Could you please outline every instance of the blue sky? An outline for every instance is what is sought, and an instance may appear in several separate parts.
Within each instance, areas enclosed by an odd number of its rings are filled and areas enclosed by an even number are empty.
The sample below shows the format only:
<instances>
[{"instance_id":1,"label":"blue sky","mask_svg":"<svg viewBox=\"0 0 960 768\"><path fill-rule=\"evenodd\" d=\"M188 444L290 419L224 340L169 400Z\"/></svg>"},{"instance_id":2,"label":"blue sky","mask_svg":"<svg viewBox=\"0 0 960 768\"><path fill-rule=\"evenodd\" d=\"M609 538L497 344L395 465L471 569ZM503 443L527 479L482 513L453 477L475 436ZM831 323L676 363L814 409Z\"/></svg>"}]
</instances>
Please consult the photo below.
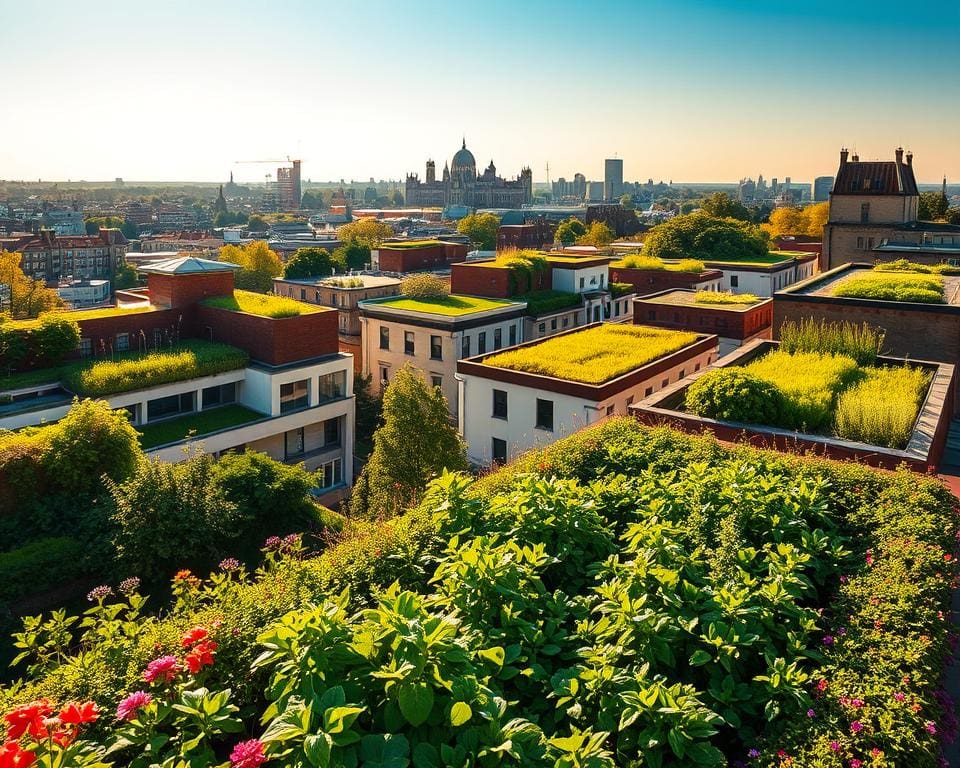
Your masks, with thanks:
<instances>
[{"instance_id":1,"label":"blue sky","mask_svg":"<svg viewBox=\"0 0 960 768\"><path fill-rule=\"evenodd\" d=\"M834 172L840 145L854 147L865 157L890 156L898 143L913 150L922 181L960 176L960 5L955 3L819 2L484 2L257 2L206 0L47 2L0 1L0 67L24 89L8 91L4 137L0 145L0 178L218 179L234 170L239 179L262 179L263 166L233 166L234 159L302 156L305 175L313 179L398 178L433 157L440 167L458 147L462 134L482 165L494 159L500 172L511 177L530 164L538 181L574 173L600 178L604 156L623 157L626 178L725 181L758 174L803 180Z\"/></svg>"}]
</instances>

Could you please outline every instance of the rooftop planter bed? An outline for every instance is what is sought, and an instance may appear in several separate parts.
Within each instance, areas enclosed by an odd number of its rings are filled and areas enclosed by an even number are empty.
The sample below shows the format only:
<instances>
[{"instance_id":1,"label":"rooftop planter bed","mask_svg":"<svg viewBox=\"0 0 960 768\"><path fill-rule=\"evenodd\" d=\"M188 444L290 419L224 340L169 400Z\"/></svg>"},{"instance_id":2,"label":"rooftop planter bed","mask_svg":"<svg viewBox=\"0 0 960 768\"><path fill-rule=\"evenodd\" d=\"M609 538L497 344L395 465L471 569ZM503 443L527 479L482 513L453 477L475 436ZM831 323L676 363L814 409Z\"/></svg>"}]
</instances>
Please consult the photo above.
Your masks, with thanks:
<instances>
[{"instance_id":1,"label":"rooftop planter bed","mask_svg":"<svg viewBox=\"0 0 960 768\"><path fill-rule=\"evenodd\" d=\"M324 308L315 306L289 298L240 290L235 290L232 296L213 297L206 299L202 302L205 306L227 310L246 313L269 318L283 318L315 313L325 311Z\"/></svg>"},{"instance_id":2,"label":"rooftop planter bed","mask_svg":"<svg viewBox=\"0 0 960 768\"><path fill-rule=\"evenodd\" d=\"M139 306L130 308L108 307L83 310L74 310L44 313L41 317L48 316L56 316L75 321L82 321L137 314L155 311L155 306ZM36 319L8 321L8 325L13 328L24 329L38 328L41 318Z\"/></svg>"},{"instance_id":3,"label":"rooftop planter bed","mask_svg":"<svg viewBox=\"0 0 960 768\"><path fill-rule=\"evenodd\" d=\"M613 324L603 324L589 328L556 336L534 344L527 345L483 358L484 365L526 372L590 384L601 384L679 350L697 340L698 334L649 327Z\"/></svg>"},{"instance_id":4,"label":"rooftop planter bed","mask_svg":"<svg viewBox=\"0 0 960 768\"><path fill-rule=\"evenodd\" d=\"M663 270L676 272L699 273L707 270L704 262L694 259L684 259L674 262L668 262L658 257L641 255L631 255L610 264L610 268L621 268L658 271Z\"/></svg>"},{"instance_id":5,"label":"rooftop planter bed","mask_svg":"<svg viewBox=\"0 0 960 768\"><path fill-rule=\"evenodd\" d=\"M447 296L434 298L416 298L402 296L385 300L375 300L368 302L371 306L449 316L458 316L498 309L508 306L513 302L506 300L499 300L452 294Z\"/></svg>"},{"instance_id":6,"label":"rooftop planter bed","mask_svg":"<svg viewBox=\"0 0 960 768\"><path fill-rule=\"evenodd\" d=\"M417 240L413 241L393 242L387 242L381 243L378 247L382 249L393 249L398 250L411 249L449 245L455 245L458 243L449 243L437 240Z\"/></svg>"},{"instance_id":7,"label":"rooftop planter bed","mask_svg":"<svg viewBox=\"0 0 960 768\"><path fill-rule=\"evenodd\" d=\"M890 262L879 263L874 267L874 271L879 272L911 272L925 274L941 274L956 275L960 274L960 267L956 267L946 263L933 265L923 264L911 262L905 259L901 259Z\"/></svg>"},{"instance_id":8,"label":"rooftop planter bed","mask_svg":"<svg viewBox=\"0 0 960 768\"><path fill-rule=\"evenodd\" d=\"M527 315L534 317L560 311L564 309L581 306L583 302L581 294L552 290L544 290L542 291L535 291L516 297L516 301L523 301L527 303Z\"/></svg>"},{"instance_id":9,"label":"rooftop planter bed","mask_svg":"<svg viewBox=\"0 0 960 768\"><path fill-rule=\"evenodd\" d=\"M879 270L875 269L853 275L837 284L831 290L831 296L901 302L929 303L933 304L944 303L944 282L942 276L931 274L921 274L916 272Z\"/></svg>"},{"instance_id":10,"label":"rooftop planter bed","mask_svg":"<svg viewBox=\"0 0 960 768\"><path fill-rule=\"evenodd\" d=\"M141 435L140 442L143 449L148 450L159 446L182 441L192 436L201 437L207 434L227 429L265 418L262 414L239 405L233 404L197 412L158 423L145 425L137 428Z\"/></svg>"},{"instance_id":11,"label":"rooftop planter bed","mask_svg":"<svg viewBox=\"0 0 960 768\"><path fill-rule=\"evenodd\" d=\"M636 288L631 283L617 282L613 282L608 285L613 298L619 298L636 292Z\"/></svg>"},{"instance_id":12,"label":"rooftop planter bed","mask_svg":"<svg viewBox=\"0 0 960 768\"><path fill-rule=\"evenodd\" d=\"M760 302L762 299L752 294L735 294L730 292L708 291L697 291L693 297L693 303L704 305L752 305Z\"/></svg>"}]
</instances>

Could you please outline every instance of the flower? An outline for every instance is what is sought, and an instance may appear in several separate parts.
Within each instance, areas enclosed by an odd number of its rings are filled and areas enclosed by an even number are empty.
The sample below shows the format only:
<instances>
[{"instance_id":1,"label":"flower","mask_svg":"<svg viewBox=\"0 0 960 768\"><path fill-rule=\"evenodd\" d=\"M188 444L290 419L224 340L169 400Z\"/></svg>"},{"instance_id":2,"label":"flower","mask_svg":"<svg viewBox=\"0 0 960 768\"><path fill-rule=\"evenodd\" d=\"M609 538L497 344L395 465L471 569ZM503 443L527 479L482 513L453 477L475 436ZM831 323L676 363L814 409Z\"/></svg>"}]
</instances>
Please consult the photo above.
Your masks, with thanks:
<instances>
[{"instance_id":1,"label":"flower","mask_svg":"<svg viewBox=\"0 0 960 768\"><path fill-rule=\"evenodd\" d=\"M16 741L7 741L0 750L0 768L26 768L34 763L36 758L33 752L23 750Z\"/></svg>"},{"instance_id":2,"label":"flower","mask_svg":"<svg viewBox=\"0 0 960 768\"><path fill-rule=\"evenodd\" d=\"M135 691L130 694L120 702L117 708L117 719L127 721L133 720L141 709L149 704L153 698L150 693L143 691Z\"/></svg>"},{"instance_id":3,"label":"flower","mask_svg":"<svg viewBox=\"0 0 960 768\"><path fill-rule=\"evenodd\" d=\"M760 751L755 748L751 748L747 754L748 758L753 759L760 757Z\"/></svg>"},{"instance_id":4,"label":"flower","mask_svg":"<svg viewBox=\"0 0 960 768\"><path fill-rule=\"evenodd\" d=\"M138 577L130 577L121 581L118 586L119 591L124 595L128 595L136 592L139 588L141 581Z\"/></svg>"},{"instance_id":5,"label":"flower","mask_svg":"<svg viewBox=\"0 0 960 768\"><path fill-rule=\"evenodd\" d=\"M842 627L839 627L836 633L837 635L842 637L846 635L846 631L845 627L841 626Z\"/></svg>"},{"instance_id":6,"label":"flower","mask_svg":"<svg viewBox=\"0 0 960 768\"><path fill-rule=\"evenodd\" d=\"M177 572L174 577L173 581L177 584L183 584L190 588L195 588L200 585L201 581L198 577L194 576L188 568Z\"/></svg>"},{"instance_id":7,"label":"flower","mask_svg":"<svg viewBox=\"0 0 960 768\"><path fill-rule=\"evenodd\" d=\"M280 537L276 536L271 536L266 539L264 544L264 548L269 550L276 549L280 547L282 543Z\"/></svg>"},{"instance_id":8,"label":"flower","mask_svg":"<svg viewBox=\"0 0 960 768\"><path fill-rule=\"evenodd\" d=\"M896 692L894 695L894 699L898 702L903 702L905 699L905 694L902 692Z\"/></svg>"},{"instance_id":9,"label":"flower","mask_svg":"<svg viewBox=\"0 0 960 768\"><path fill-rule=\"evenodd\" d=\"M34 738L39 740L47 737L48 732L43 720L52 713L52 707L48 699L39 699L29 703L17 706L10 712L6 714L4 718L8 725L7 735L10 740L18 740L26 731Z\"/></svg>"},{"instance_id":10,"label":"flower","mask_svg":"<svg viewBox=\"0 0 960 768\"><path fill-rule=\"evenodd\" d=\"M216 642L208 641L201 641L190 651L185 655L184 660L189 670L193 674L197 674L204 667L214 664L214 653L218 647Z\"/></svg>"},{"instance_id":11,"label":"flower","mask_svg":"<svg viewBox=\"0 0 960 768\"><path fill-rule=\"evenodd\" d=\"M871 756L874 758L882 757L883 753L879 748L875 747L874 746L871 750Z\"/></svg>"},{"instance_id":12,"label":"flower","mask_svg":"<svg viewBox=\"0 0 960 768\"><path fill-rule=\"evenodd\" d=\"M861 760L854 758L849 761L849 768L861 768L862 764Z\"/></svg>"},{"instance_id":13,"label":"flower","mask_svg":"<svg viewBox=\"0 0 960 768\"><path fill-rule=\"evenodd\" d=\"M189 648L198 642L207 638L209 634L208 630L200 626L196 626L187 631L183 636L181 640L181 646L184 648Z\"/></svg>"},{"instance_id":14,"label":"flower","mask_svg":"<svg viewBox=\"0 0 960 768\"><path fill-rule=\"evenodd\" d=\"M59 714L60 721L65 724L78 725L95 722L99 717L100 713L97 705L92 701L88 701L81 704L74 702L70 702L62 708Z\"/></svg>"},{"instance_id":15,"label":"flower","mask_svg":"<svg viewBox=\"0 0 960 768\"><path fill-rule=\"evenodd\" d=\"M222 571L229 572L235 571L241 569L241 563L237 559L230 557L231 558L226 558L219 563L219 567Z\"/></svg>"},{"instance_id":16,"label":"flower","mask_svg":"<svg viewBox=\"0 0 960 768\"><path fill-rule=\"evenodd\" d=\"M932 721L925 721L925 729L929 734L934 735L937 733L936 724Z\"/></svg>"},{"instance_id":17,"label":"flower","mask_svg":"<svg viewBox=\"0 0 960 768\"><path fill-rule=\"evenodd\" d=\"M850 729L852 733L856 734L863 730L863 724L859 720L855 720L850 724Z\"/></svg>"},{"instance_id":18,"label":"flower","mask_svg":"<svg viewBox=\"0 0 960 768\"><path fill-rule=\"evenodd\" d=\"M825 678L821 678L818 682L816 686L817 690L821 692L826 690L828 686L828 682Z\"/></svg>"},{"instance_id":19,"label":"flower","mask_svg":"<svg viewBox=\"0 0 960 768\"><path fill-rule=\"evenodd\" d=\"M812 718L816 717L816 713L814 709L810 708L812 709L808 709L806 714L808 718Z\"/></svg>"},{"instance_id":20,"label":"flower","mask_svg":"<svg viewBox=\"0 0 960 768\"><path fill-rule=\"evenodd\" d=\"M91 590L87 595L88 602L99 602L113 594L113 591L111 587L106 585L100 585Z\"/></svg>"},{"instance_id":21,"label":"flower","mask_svg":"<svg viewBox=\"0 0 960 768\"><path fill-rule=\"evenodd\" d=\"M836 752L840 750L840 746L838 741L835 740L830 742L830 749L835 752Z\"/></svg>"},{"instance_id":22,"label":"flower","mask_svg":"<svg viewBox=\"0 0 960 768\"><path fill-rule=\"evenodd\" d=\"M143 675L145 681L151 683L158 679L164 682L171 682L177 675L181 671L181 667L176 657L172 655L167 655L157 658L149 663Z\"/></svg>"},{"instance_id":23,"label":"flower","mask_svg":"<svg viewBox=\"0 0 960 768\"><path fill-rule=\"evenodd\" d=\"M823 637L822 641L824 645L828 645L828 646L833 644L834 640L833 636L829 635L827 635Z\"/></svg>"},{"instance_id":24,"label":"flower","mask_svg":"<svg viewBox=\"0 0 960 768\"><path fill-rule=\"evenodd\" d=\"M856 709L862 708L864 704L864 700L857 698L853 698L850 702L851 706Z\"/></svg>"},{"instance_id":25,"label":"flower","mask_svg":"<svg viewBox=\"0 0 960 768\"><path fill-rule=\"evenodd\" d=\"M263 744L256 738L236 744L230 755L230 762L231 768L257 768L268 760L264 752Z\"/></svg>"}]
</instances>

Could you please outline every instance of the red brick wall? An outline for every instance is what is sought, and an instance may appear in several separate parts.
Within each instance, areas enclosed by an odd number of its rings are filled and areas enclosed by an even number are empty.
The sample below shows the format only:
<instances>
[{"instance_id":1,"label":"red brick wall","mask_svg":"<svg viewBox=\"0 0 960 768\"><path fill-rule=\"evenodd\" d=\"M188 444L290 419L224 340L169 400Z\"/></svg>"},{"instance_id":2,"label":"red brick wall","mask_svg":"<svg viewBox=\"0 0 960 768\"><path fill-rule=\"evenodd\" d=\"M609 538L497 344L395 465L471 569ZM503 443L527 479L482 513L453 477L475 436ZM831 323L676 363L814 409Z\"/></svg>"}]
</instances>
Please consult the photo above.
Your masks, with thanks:
<instances>
[{"instance_id":1,"label":"red brick wall","mask_svg":"<svg viewBox=\"0 0 960 768\"><path fill-rule=\"evenodd\" d=\"M196 336L233 345L246 350L253 359L272 365L280 365L339 352L338 329L338 312L332 309L288 318L270 318L199 305L196 308Z\"/></svg>"},{"instance_id":2,"label":"red brick wall","mask_svg":"<svg viewBox=\"0 0 960 768\"><path fill-rule=\"evenodd\" d=\"M686 330L704 333L713 333L726 338L745 339L762 332L771 326L773 319L773 301L762 302L748 311L736 312L703 305L695 306L674 305L644 301L638 298L634 303L634 323L678 330Z\"/></svg>"},{"instance_id":3,"label":"red brick wall","mask_svg":"<svg viewBox=\"0 0 960 768\"><path fill-rule=\"evenodd\" d=\"M130 349L135 350L142 348L144 340L148 349L153 349L153 329L160 329L165 344L171 338L176 339L178 335L182 338L193 336L193 309L189 307L185 309L172 309L113 316L79 321L81 338L90 338L93 354L98 355L104 350L109 351L116 338L117 334L128 333ZM78 352L72 357L80 357Z\"/></svg>"},{"instance_id":4,"label":"red brick wall","mask_svg":"<svg viewBox=\"0 0 960 768\"><path fill-rule=\"evenodd\" d=\"M416 248L390 249L389 244L381 245L379 249L380 269L384 271L397 272L406 272L446 267L466 259L468 251L468 246L457 243L445 243L438 245L434 245Z\"/></svg>"},{"instance_id":5,"label":"red brick wall","mask_svg":"<svg viewBox=\"0 0 960 768\"><path fill-rule=\"evenodd\" d=\"M516 283L511 292L510 271L506 269L486 267L470 264L454 264L451 268L451 293L498 298L508 298L522 294L532 290L546 290L552 288L552 270L548 269L534 273L534 286L529 286L525 275L519 274L515 277Z\"/></svg>"},{"instance_id":6,"label":"red brick wall","mask_svg":"<svg viewBox=\"0 0 960 768\"><path fill-rule=\"evenodd\" d=\"M553 242L556 227L555 223L544 220L538 220L537 222L520 225L504 225L498 228L496 243L496 247L498 251L511 248L526 249L538 249L549 243Z\"/></svg>"},{"instance_id":7,"label":"red brick wall","mask_svg":"<svg viewBox=\"0 0 960 768\"><path fill-rule=\"evenodd\" d=\"M175 275L148 274L148 286L152 303L161 307L181 307L193 304L207 297L231 295L234 287L234 279L233 270L213 273Z\"/></svg>"},{"instance_id":8,"label":"red brick wall","mask_svg":"<svg viewBox=\"0 0 960 768\"><path fill-rule=\"evenodd\" d=\"M609 282L614 283L627 283L633 286L639 295L647 295L670 289L692 288L701 283L722 278L722 272L718 270L707 270L701 273L688 273L663 270L647 270L610 266L609 273Z\"/></svg>"},{"instance_id":9,"label":"red brick wall","mask_svg":"<svg viewBox=\"0 0 960 768\"><path fill-rule=\"evenodd\" d=\"M358 375L362 374L362 345L360 341L360 337L350 337L357 340L355 341L345 339L342 335L339 338L339 351L343 353L349 353L353 355L353 363L354 373Z\"/></svg>"}]
</instances>

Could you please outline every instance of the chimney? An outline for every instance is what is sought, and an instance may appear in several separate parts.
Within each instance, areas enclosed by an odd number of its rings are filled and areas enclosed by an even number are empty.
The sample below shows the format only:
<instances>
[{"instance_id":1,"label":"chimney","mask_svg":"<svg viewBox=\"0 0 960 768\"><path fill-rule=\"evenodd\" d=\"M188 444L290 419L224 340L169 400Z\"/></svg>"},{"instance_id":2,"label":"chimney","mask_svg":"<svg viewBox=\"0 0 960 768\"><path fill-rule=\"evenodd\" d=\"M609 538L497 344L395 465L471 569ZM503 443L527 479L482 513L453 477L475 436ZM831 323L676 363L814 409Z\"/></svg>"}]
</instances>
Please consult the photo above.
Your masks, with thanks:
<instances>
[{"instance_id":1,"label":"chimney","mask_svg":"<svg viewBox=\"0 0 960 768\"><path fill-rule=\"evenodd\" d=\"M852 155L851 160L853 162L859 162L859 157L856 153Z\"/></svg>"},{"instance_id":2,"label":"chimney","mask_svg":"<svg viewBox=\"0 0 960 768\"><path fill-rule=\"evenodd\" d=\"M903 161L904 151L902 147L898 147L895 152L895 156L897 164L902 164Z\"/></svg>"},{"instance_id":3,"label":"chimney","mask_svg":"<svg viewBox=\"0 0 960 768\"><path fill-rule=\"evenodd\" d=\"M907 165L912 167L913 153L909 151L907 151L906 156L906 161Z\"/></svg>"},{"instance_id":4,"label":"chimney","mask_svg":"<svg viewBox=\"0 0 960 768\"><path fill-rule=\"evenodd\" d=\"M847 163L848 155L848 150L845 148L841 148L840 155L840 165L843 166Z\"/></svg>"}]
</instances>

